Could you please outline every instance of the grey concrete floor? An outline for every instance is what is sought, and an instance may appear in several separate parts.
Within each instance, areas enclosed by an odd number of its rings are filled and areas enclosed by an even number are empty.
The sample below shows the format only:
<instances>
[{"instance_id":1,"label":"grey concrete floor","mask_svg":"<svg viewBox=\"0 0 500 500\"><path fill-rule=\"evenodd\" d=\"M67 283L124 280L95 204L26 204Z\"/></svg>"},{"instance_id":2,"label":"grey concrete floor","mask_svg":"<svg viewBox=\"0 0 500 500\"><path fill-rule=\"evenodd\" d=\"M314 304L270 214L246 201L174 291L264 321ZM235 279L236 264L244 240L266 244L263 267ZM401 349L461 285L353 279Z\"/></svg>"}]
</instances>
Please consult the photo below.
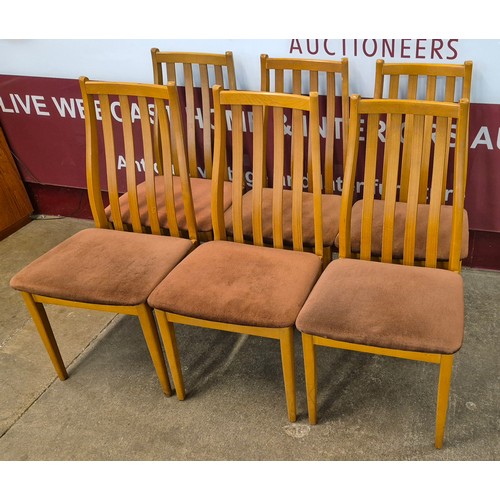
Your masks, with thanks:
<instances>
[{"instance_id":1,"label":"grey concrete floor","mask_svg":"<svg viewBox=\"0 0 500 500\"><path fill-rule=\"evenodd\" d=\"M500 319L500 273L464 268L466 315L465 345L456 356L444 448L436 451L433 444L438 366L429 364L322 348L318 352L319 390L319 423L315 426L308 425L300 335L296 332L296 353L298 417L296 424L287 421L278 342L272 340L181 326L176 329L188 395L185 402L163 396L136 318L70 308L47 307L70 378L63 382L58 380L19 294L8 287L9 278L30 261L80 229L92 226L92 222L65 218L34 221L0 243L0 459L8 461L258 461L496 461L500 459Z\"/></svg>"}]
</instances>

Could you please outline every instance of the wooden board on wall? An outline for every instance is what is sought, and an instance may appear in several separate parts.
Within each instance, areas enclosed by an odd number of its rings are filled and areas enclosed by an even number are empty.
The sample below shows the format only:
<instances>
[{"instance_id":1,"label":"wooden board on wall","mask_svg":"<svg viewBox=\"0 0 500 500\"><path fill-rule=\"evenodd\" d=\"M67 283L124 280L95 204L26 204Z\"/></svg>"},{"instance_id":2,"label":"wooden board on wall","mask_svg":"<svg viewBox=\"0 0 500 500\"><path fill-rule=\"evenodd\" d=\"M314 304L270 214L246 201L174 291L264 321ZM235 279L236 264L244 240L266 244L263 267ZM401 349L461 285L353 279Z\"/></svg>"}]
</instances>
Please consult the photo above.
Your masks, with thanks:
<instances>
[{"instance_id":1,"label":"wooden board on wall","mask_svg":"<svg viewBox=\"0 0 500 500\"><path fill-rule=\"evenodd\" d=\"M11 234L31 220L30 216L33 212L33 207L27 193L7 143L5 136L0 126L0 240Z\"/></svg>"}]
</instances>

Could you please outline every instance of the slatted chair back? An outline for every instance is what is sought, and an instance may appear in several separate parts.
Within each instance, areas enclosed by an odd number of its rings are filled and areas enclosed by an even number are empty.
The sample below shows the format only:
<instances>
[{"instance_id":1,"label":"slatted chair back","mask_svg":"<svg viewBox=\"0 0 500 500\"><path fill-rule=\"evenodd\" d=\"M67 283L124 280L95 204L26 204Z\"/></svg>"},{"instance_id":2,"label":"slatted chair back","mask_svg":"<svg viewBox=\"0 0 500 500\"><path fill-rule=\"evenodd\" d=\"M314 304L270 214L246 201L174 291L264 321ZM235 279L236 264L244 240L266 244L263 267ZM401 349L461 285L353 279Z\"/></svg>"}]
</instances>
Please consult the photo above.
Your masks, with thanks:
<instances>
[{"instance_id":1,"label":"slatted chair back","mask_svg":"<svg viewBox=\"0 0 500 500\"><path fill-rule=\"evenodd\" d=\"M94 82L82 76L80 83L86 119L85 124L87 148L86 159L87 185L91 209L97 227L144 232L144 210L147 211L147 225L153 234L164 234L166 225L171 236L181 236L176 211L181 205L186 219L188 236L193 242L198 238L182 132L180 105L176 86L172 83L165 85ZM158 123L163 165L176 165L182 186L182 199L174 199L174 189L173 168L164 169L164 176L156 176L155 165L159 160L154 153L154 122ZM120 155L124 157L126 166L126 180L127 208L122 207L121 168ZM101 172L105 173L112 225L105 211L103 196L104 185ZM141 185L145 188L145 193L138 194L137 162L143 165L145 180ZM168 221L159 221L158 213L164 209ZM157 192L164 192L164 196L158 197ZM170 119L166 107L170 106Z\"/></svg>"},{"instance_id":2,"label":"slatted chair back","mask_svg":"<svg viewBox=\"0 0 500 500\"><path fill-rule=\"evenodd\" d=\"M462 98L470 100L473 63L469 60L462 64L408 63L387 63L381 59L376 62L374 98L404 99L446 102L456 102ZM401 188L399 201L406 201L408 194L410 151L404 147L403 152L403 164L400 181ZM427 155L431 147L434 131L431 123L428 119L423 136L423 147ZM424 204L427 193L424 188L425 182L422 182L422 188L419 194L419 201ZM424 166L422 173L423 179L428 173L428 167ZM443 204L445 200L445 186L443 186L442 200ZM448 144L445 153L448 159L450 151ZM382 198L386 195L383 181ZM447 122L451 128L451 119Z\"/></svg>"},{"instance_id":3,"label":"slatted chair back","mask_svg":"<svg viewBox=\"0 0 500 500\"><path fill-rule=\"evenodd\" d=\"M366 155L362 167L364 172L362 225L361 230L360 259L370 260L372 256L373 211L377 164L382 161L385 181L385 198L383 220L381 260L385 262L393 262L393 249L395 214L398 190L398 181L404 160L401 154L402 149L408 150L408 183L404 234L403 265L415 265L415 252L417 217L418 211L427 211L427 221L425 251L425 267L437 267L442 192L446 181L447 153L450 142L454 142L453 183L453 202L448 269L459 272L464 208L467 140L469 101L462 98L459 103L441 103L427 101L388 99L363 99L354 95L351 99L351 113L349 144L341 212L339 257L351 256L351 214L361 127L366 129ZM434 127L435 141L431 152L424 147L425 133L429 127ZM386 115L387 123L384 143L379 140L380 118ZM419 194L422 190L422 185L429 190L428 201L420 204ZM430 183L426 183L422 173L431 164ZM361 125L360 120L363 115L365 122ZM455 128L451 132L450 121ZM405 126L402 135L403 122Z\"/></svg>"},{"instance_id":4,"label":"slatted chair back","mask_svg":"<svg viewBox=\"0 0 500 500\"><path fill-rule=\"evenodd\" d=\"M232 51L228 51L224 54L199 53L195 52L163 52L156 48L151 49L155 84L164 84L168 81L173 81L179 86L183 86L185 90L185 133L187 144L188 158L190 177L201 177L200 170L204 171L204 175L208 178L212 178L213 144L213 137L211 113L211 88L216 84L226 89L236 90L236 77ZM196 122L198 121L202 129L202 152L197 147ZM197 92L200 92L201 104L197 99ZM201 115L199 111L201 107Z\"/></svg>"},{"instance_id":5,"label":"slatted chair back","mask_svg":"<svg viewBox=\"0 0 500 500\"><path fill-rule=\"evenodd\" d=\"M304 114L308 113L311 126L308 144L311 151L312 178L315 187L313 191L314 215L315 253L322 257L323 251L320 176L320 148L318 94L314 92L307 96L262 92L238 91L224 91L217 85L214 89L215 128L215 142L212 215L214 226L214 239L226 239L223 208L223 172L225 163L227 126L226 111L230 112L232 118L230 135L231 147L230 151L233 176L232 209L233 241L244 243L242 200L245 171L242 108L250 109L253 117L252 154L251 174L252 178L252 240L254 245L264 246L262 194L265 186L267 150L273 151L273 189L272 207L273 247L283 248L283 178L285 170L285 151L290 150L292 181L292 233L294 250L303 250L303 174L305 162L305 135ZM291 112L292 127L291 136L285 135L284 122L285 112ZM272 129L267 123L272 117Z\"/></svg>"},{"instance_id":6,"label":"slatted chair back","mask_svg":"<svg viewBox=\"0 0 500 500\"><path fill-rule=\"evenodd\" d=\"M334 193L335 157L335 139L341 129L342 145L342 164L345 159L349 119L349 85L348 58L343 58L339 61L287 58L271 58L266 54L261 54L261 90L278 92L282 93L305 94L315 92L325 96L326 103L324 117L320 119L321 133L325 139L322 154L324 185L324 193ZM311 159L309 154L308 166L309 190L312 191L311 164ZM340 115L337 111L337 98L340 94L341 100ZM342 126L338 127L338 118L342 119Z\"/></svg>"}]
</instances>

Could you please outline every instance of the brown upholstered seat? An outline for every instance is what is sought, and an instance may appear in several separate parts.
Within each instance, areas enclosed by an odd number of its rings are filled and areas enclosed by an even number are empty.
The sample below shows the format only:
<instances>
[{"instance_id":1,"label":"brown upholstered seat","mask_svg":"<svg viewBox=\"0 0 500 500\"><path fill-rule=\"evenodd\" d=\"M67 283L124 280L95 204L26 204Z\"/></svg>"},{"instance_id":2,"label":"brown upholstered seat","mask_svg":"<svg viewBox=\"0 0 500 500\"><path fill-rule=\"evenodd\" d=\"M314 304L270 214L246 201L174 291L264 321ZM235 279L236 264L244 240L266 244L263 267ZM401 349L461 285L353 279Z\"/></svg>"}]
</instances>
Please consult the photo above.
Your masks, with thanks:
<instances>
[{"instance_id":1,"label":"brown upholstered seat","mask_svg":"<svg viewBox=\"0 0 500 500\"><path fill-rule=\"evenodd\" d=\"M332 246L338 233L341 197L337 195L322 194L323 238L325 248ZM304 245L310 248L314 247L314 227L313 204L313 193L303 192L303 237ZM272 188L264 188L262 194L263 220L262 225L263 237L266 244L272 243L273 239L272 212L273 194ZM283 190L283 239L286 246L292 246L292 193L288 190ZM243 231L246 238L250 239L252 234L252 190L244 194L242 202L243 220ZM225 217L226 227L229 235L233 234L231 212L226 210Z\"/></svg>"},{"instance_id":2,"label":"brown upholstered seat","mask_svg":"<svg viewBox=\"0 0 500 500\"><path fill-rule=\"evenodd\" d=\"M191 178L190 180L194 209L194 213L197 227L199 232L212 232L211 206L211 182L206 179L200 178ZM175 207L179 229L183 231L187 231L187 224L182 197L181 182L178 176L173 178ZM146 186L144 182L137 185L138 208L142 225L146 227L150 226L146 196ZM130 212L129 200L127 192L120 197L119 201L123 222L128 224L132 223ZM168 229L168 225L165 204L158 203L158 217L160 225L163 229ZM155 188L157 200L161 200L165 199L165 186L163 180L163 176L158 176ZM229 208L231 201L231 196L232 190L230 182L224 182L225 199L225 209ZM105 210L109 221L113 221L109 205Z\"/></svg>"},{"instance_id":3,"label":"brown upholstered seat","mask_svg":"<svg viewBox=\"0 0 500 500\"><path fill-rule=\"evenodd\" d=\"M144 303L153 289L193 248L192 241L185 239L92 228L81 231L69 238L34 261L16 274L11 280L10 284L13 288L33 294L86 303L131 306Z\"/></svg>"},{"instance_id":4,"label":"brown upholstered seat","mask_svg":"<svg viewBox=\"0 0 500 500\"><path fill-rule=\"evenodd\" d=\"M452 354L459 350L462 344L464 327L463 281L460 275L447 270L398 265L351 259L339 259L332 262L323 273L297 319L297 328L303 331L335 340L392 349Z\"/></svg>"},{"instance_id":5,"label":"brown upholstered seat","mask_svg":"<svg viewBox=\"0 0 500 500\"><path fill-rule=\"evenodd\" d=\"M448 205L442 205L441 208L437 256L438 260L449 260L451 238L451 224L453 207ZM405 226L407 204L403 202L396 202L395 208L394 223L393 258L398 260L403 258ZM425 260L429 206L425 204L419 204L416 225L415 260ZM382 256L382 239L384 212L384 200L374 200L372 230L372 248L371 252L373 256ZM363 200L359 200L353 205L351 223L351 252L360 253L361 228ZM467 210L464 210L464 215L462 233L462 242L460 258L465 259L468 254L469 231ZM334 245L339 246L339 235L337 234Z\"/></svg>"},{"instance_id":6,"label":"brown upholstered seat","mask_svg":"<svg viewBox=\"0 0 500 500\"><path fill-rule=\"evenodd\" d=\"M153 308L180 315L220 322L276 328L293 326L298 313L321 272L322 263L320 258L314 254L289 250L283 250L218 240L202 244L174 269L161 283L150 296L148 302Z\"/></svg>"}]
</instances>

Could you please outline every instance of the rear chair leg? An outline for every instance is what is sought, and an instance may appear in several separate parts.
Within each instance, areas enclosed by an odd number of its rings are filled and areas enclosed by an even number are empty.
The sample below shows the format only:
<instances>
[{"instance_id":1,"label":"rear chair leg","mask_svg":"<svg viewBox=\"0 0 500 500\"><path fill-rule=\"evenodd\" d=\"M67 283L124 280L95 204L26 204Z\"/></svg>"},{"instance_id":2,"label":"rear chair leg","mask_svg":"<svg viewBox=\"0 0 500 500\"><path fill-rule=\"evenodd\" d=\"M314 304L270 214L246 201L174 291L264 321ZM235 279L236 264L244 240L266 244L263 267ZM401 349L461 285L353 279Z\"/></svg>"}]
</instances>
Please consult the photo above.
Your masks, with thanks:
<instances>
[{"instance_id":1,"label":"rear chair leg","mask_svg":"<svg viewBox=\"0 0 500 500\"><path fill-rule=\"evenodd\" d=\"M176 341L175 331L172 323L167 320L166 315L163 311L155 310L155 314L158 321L159 328L165 349L167 358L170 368L177 396L180 401L185 400L185 391L181 367L179 354Z\"/></svg>"},{"instance_id":2,"label":"rear chair leg","mask_svg":"<svg viewBox=\"0 0 500 500\"><path fill-rule=\"evenodd\" d=\"M23 298L30 313L41 338L54 367L60 380L66 380L68 375L56 341L48 318L45 310L43 304L36 302L31 294L27 292L21 292Z\"/></svg>"},{"instance_id":3,"label":"rear chair leg","mask_svg":"<svg viewBox=\"0 0 500 500\"><path fill-rule=\"evenodd\" d=\"M446 421L452 372L454 355L442 355L440 365L437 402L436 424L435 447L439 449L441 448L443 444Z\"/></svg>"},{"instance_id":4,"label":"rear chair leg","mask_svg":"<svg viewBox=\"0 0 500 500\"><path fill-rule=\"evenodd\" d=\"M280 338L282 365L285 389L288 417L290 422L296 422L296 394L295 373L294 350L294 344L293 339L294 331L292 327Z\"/></svg>"},{"instance_id":5,"label":"rear chair leg","mask_svg":"<svg viewBox=\"0 0 500 500\"><path fill-rule=\"evenodd\" d=\"M304 361L307 401L309 420L310 425L315 425L317 422L317 378L316 357L315 344L314 346L313 336L302 332L302 337Z\"/></svg>"},{"instance_id":6,"label":"rear chair leg","mask_svg":"<svg viewBox=\"0 0 500 500\"><path fill-rule=\"evenodd\" d=\"M164 393L168 396L172 396L172 392L164 359L160 341L151 309L145 303L137 307L137 314L139 318L145 339L158 377Z\"/></svg>"}]
</instances>

